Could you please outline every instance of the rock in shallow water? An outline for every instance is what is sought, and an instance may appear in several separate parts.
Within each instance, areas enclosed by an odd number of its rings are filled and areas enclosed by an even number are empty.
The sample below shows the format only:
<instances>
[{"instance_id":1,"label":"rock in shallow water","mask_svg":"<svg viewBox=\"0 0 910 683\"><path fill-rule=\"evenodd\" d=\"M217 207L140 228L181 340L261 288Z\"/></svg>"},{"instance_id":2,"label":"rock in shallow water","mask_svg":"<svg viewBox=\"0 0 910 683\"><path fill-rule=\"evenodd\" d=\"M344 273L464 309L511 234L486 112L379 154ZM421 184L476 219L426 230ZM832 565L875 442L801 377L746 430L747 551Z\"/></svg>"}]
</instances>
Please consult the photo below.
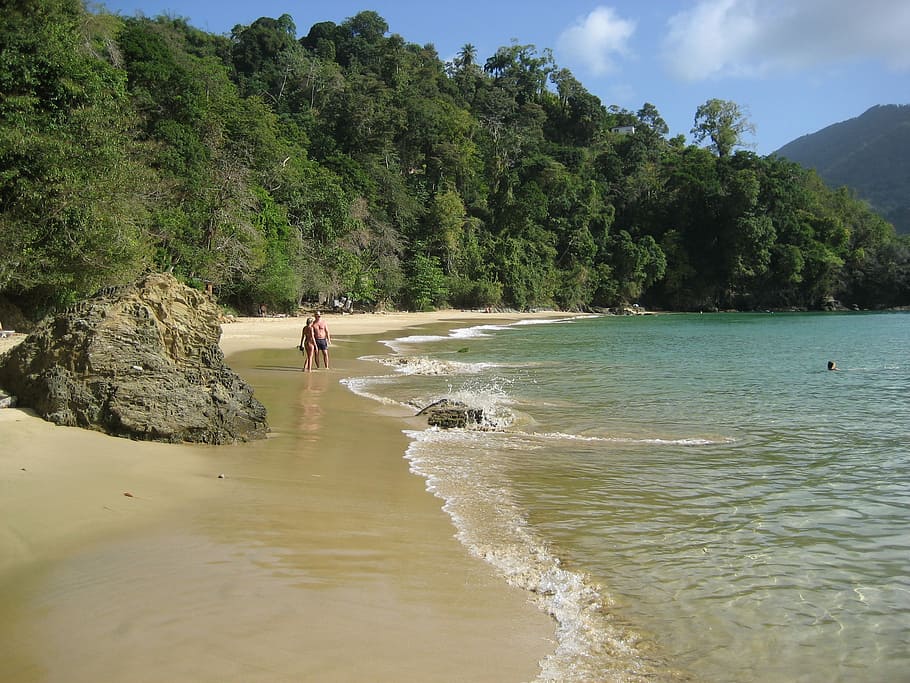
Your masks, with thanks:
<instances>
[{"instance_id":1,"label":"rock in shallow water","mask_svg":"<svg viewBox=\"0 0 910 683\"><path fill-rule=\"evenodd\" d=\"M429 426L436 426L443 429L456 428L464 428L468 426L481 424L483 419L483 409L473 408L463 403L446 399L442 399L420 410L417 415L425 415Z\"/></svg>"}]
</instances>

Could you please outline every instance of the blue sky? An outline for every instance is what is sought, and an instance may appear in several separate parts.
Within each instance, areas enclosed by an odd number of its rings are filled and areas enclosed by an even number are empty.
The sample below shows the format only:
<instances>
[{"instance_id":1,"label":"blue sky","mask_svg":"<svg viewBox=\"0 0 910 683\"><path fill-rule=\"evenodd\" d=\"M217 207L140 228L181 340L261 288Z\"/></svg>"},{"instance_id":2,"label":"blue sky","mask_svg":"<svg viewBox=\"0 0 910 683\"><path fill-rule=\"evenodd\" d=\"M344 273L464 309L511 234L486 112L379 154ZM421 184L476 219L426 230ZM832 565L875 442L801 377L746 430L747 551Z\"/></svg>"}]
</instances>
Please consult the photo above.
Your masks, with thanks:
<instances>
[{"instance_id":1,"label":"blue sky","mask_svg":"<svg viewBox=\"0 0 910 683\"><path fill-rule=\"evenodd\" d=\"M291 15L301 36L317 21L341 21L364 10L377 11L406 42L434 44L443 60L450 60L466 42L475 45L481 64L499 48L515 42L552 49L558 66L568 68L602 103L636 111L647 101L656 106L674 134L689 134L697 107L712 97L734 101L744 109L757 130L748 140L757 154L769 154L795 138L859 115L875 104L910 104L910 0L616 0L609 2L574 0L464 0L435 3L430 0L257 0L109 0L103 4L112 12L153 17L162 14L187 18L190 24L211 33L228 34L236 24L248 25L261 16Z\"/></svg>"}]
</instances>

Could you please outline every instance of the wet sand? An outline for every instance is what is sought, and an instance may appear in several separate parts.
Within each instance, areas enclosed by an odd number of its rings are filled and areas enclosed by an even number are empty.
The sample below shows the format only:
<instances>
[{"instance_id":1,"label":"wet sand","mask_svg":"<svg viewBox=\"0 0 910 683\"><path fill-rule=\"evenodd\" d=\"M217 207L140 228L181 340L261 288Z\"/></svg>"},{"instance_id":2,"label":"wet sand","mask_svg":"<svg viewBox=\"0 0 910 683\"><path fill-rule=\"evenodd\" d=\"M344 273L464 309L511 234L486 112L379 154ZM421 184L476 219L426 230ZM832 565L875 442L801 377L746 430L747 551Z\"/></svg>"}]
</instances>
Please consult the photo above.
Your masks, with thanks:
<instances>
[{"instance_id":1,"label":"wet sand","mask_svg":"<svg viewBox=\"0 0 910 683\"><path fill-rule=\"evenodd\" d=\"M409 417L352 394L338 382L344 377L383 372L356 357L379 350L374 341L409 326L449 320L448 326L492 321L491 315L456 314L327 317L333 337L332 369L303 374L297 346L302 319L252 319L225 325L222 345L231 366L252 383L268 410L273 431L268 440L226 447L173 446L132 442L81 430L56 427L16 409L0 413L0 681L401 681L531 681L538 673L538 661L552 651L554 625L523 593L507 586L485 563L470 556L454 537L454 528L422 479L410 473L403 456Z\"/></svg>"}]
</instances>

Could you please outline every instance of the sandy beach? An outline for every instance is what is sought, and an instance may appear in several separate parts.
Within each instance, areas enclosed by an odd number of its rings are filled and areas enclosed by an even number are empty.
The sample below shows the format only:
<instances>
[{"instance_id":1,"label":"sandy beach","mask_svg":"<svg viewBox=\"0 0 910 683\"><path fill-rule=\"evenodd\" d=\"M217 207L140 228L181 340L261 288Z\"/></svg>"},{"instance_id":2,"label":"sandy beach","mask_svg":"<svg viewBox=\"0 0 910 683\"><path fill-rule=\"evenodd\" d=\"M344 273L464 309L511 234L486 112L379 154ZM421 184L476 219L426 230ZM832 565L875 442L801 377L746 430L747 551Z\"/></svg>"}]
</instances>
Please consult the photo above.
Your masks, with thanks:
<instances>
[{"instance_id":1,"label":"sandy beach","mask_svg":"<svg viewBox=\"0 0 910 683\"><path fill-rule=\"evenodd\" d=\"M344 377L383 372L358 357L379 351L378 341L414 327L444 329L470 324L526 318L530 315L447 311L429 314L327 315L332 337L332 369L303 373L297 349L303 318L242 318L224 325L221 344L230 366L250 382L268 411L272 434L265 441L218 447L133 442L79 429L57 427L19 409L0 409L0 681L327 681L532 681L554 645L554 624L523 592L512 588L459 544L441 503L407 467L403 428L418 425L410 416L355 395L339 383Z\"/></svg>"}]
</instances>

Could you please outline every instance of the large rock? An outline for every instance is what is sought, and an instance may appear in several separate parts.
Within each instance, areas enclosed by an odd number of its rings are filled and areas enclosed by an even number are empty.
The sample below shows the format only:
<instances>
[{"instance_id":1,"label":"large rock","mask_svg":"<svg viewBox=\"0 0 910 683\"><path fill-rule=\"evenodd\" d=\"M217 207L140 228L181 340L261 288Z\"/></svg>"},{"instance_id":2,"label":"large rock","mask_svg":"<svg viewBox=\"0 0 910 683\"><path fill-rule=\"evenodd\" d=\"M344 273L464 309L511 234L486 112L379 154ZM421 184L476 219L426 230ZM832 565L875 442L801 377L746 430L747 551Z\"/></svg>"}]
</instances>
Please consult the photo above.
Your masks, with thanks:
<instances>
[{"instance_id":1,"label":"large rock","mask_svg":"<svg viewBox=\"0 0 910 683\"><path fill-rule=\"evenodd\" d=\"M149 275L134 285L109 289L61 313L44 319L26 339L0 359L0 386L18 398L19 406L31 408L48 420L61 425L78 426L136 439L175 442L186 441L218 444L263 437L268 430L265 407L253 397L253 389L225 365L220 347L220 311L206 295L178 283L171 275Z\"/></svg>"}]
</instances>

